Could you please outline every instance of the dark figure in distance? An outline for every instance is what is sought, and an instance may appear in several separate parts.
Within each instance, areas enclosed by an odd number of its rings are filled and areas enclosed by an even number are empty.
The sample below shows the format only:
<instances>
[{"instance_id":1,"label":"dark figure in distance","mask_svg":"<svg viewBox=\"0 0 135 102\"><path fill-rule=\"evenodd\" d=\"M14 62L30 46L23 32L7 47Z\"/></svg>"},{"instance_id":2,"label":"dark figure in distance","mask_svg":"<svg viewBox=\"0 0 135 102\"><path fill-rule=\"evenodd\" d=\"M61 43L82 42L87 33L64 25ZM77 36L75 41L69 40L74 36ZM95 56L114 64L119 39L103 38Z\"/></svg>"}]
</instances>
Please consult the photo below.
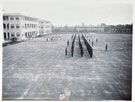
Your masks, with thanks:
<instances>
[{"instance_id":1,"label":"dark figure in distance","mask_svg":"<svg viewBox=\"0 0 135 102\"><path fill-rule=\"evenodd\" d=\"M107 45L106 43L105 50L106 52L107 50Z\"/></svg>"},{"instance_id":2,"label":"dark figure in distance","mask_svg":"<svg viewBox=\"0 0 135 102\"><path fill-rule=\"evenodd\" d=\"M90 40L89 38L89 42L90 44Z\"/></svg>"},{"instance_id":3,"label":"dark figure in distance","mask_svg":"<svg viewBox=\"0 0 135 102\"><path fill-rule=\"evenodd\" d=\"M69 44L69 39L67 42L67 47Z\"/></svg>"},{"instance_id":4,"label":"dark figure in distance","mask_svg":"<svg viewBox=\"0 0 135 102\"><path fill-rule=\"evenodd\" d=\"M98 40L96 37L96 42L97 44Z\"/></svg>"},{"instance_id":5,"label":"dark figure in distance","mask_svg":"<svg viewBox=\"0 0 135 102\"><path fill-rule=\"evenodd\" d=\"M67 57L67 47L65 50L65 54Z\"/></svg>"},{"instance_id":6,"label":"dark figure in distance","mask_svg":"<svg viewBox=\"0 0 135 102\"><path fill-rule=\"evenodd\" d=\"M83 57L83 51L81 51L81 57Z\"/></svg>"},{"instance_id":7,"label":"dark figure in distance","mask_svg":"<svg viewBox=\"0 0 135 102\"><path fill-rule=\"evenodd\" d=\"M92 40L92 47L94 43Z\"/></svg>"},{"instance_id":8,"label":"dark figure in distance","mask_svg":"<svg viewBox=\"0 0 135 102\"><path fill-rule=\"evenodd\" d=\"M71 38L72 40L73 38L73 34Z\"/></svg>"}]
</instances>

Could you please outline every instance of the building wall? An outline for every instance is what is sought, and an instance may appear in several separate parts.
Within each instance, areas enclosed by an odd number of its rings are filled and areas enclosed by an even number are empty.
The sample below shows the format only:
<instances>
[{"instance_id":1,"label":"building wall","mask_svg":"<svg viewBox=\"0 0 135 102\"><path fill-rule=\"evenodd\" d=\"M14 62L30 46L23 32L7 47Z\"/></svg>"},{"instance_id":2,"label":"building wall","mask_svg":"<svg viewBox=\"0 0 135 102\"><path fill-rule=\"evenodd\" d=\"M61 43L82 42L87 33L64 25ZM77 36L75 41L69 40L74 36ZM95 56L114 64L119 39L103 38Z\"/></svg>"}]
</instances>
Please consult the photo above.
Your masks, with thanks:
<instances>
[{"instance_id":1,"label":"building wall","mask_svg":"<svg viewBox=\"0 0 135 102\"><path fill-rule=\"evenodd\" d=\"M20 17L18 16L7 16L8 18L8 20L3 20L4 34L4 40L8 40L14 37L16 37L20 38L21 29L20 26L20 19L19 21ZM18 18L17 20L15 19Z\"/></svg>"},{"instance_id":2,"label":"building wall","mask_svg":"<svg viewBox=\"0 0 135 102\"><path fill-rule=\"evenodd\" d=\"M45 34L49 34L52 33L51 28L51 22L47 21L45 21L44 30Z\"/></svg>"},{"instance_id":3,"label":"building wall","mask_svg":"<svg viewBox=\"0 0 135 102\"><path fill-rule=\"evenodd\" d=\"M39 20L39 34L42 35L53 33L51 31L51 22L43 20Z\"/></svg>"},{"instance_id":4,"label":"building wall","mask_svg":"<svg viewBox=\"0 0 135 102\"><path fill-rule=\"evenodd\" d=\"M22 18L21 23L21 29L22 37L23 39L28 38L35 37L39 35L39 27L38 20L36 19L31 18L27 19L29 17L23 16L25 17L20 17Z\"/></svg>"},{"instance_id":5,"label":"building wall","mask_svg":"<svg viewBox=\"0 0 135 102\"><path fill-rule=\"evenodd\" d=\"M25 40L29 38L39 36L39 35L50 34L51 32L51 23L48 21L42 20L35 18L22 15L18 14L4 14L3 17L3 29L4 27L3 37L4 41L7 41L13 38L14 37L18 38L20 40Z\"/></svg>"},{"instance_id":6,"label":"building wall","mask_svg":"<svg viewBox=\"0 0 135 102\"><path fill-rule=\"evenodd\" d=\"M44 20L39 20L39 33L40 35L44 35L45 31L44 33Z\"/></svg>"}]
</instances>

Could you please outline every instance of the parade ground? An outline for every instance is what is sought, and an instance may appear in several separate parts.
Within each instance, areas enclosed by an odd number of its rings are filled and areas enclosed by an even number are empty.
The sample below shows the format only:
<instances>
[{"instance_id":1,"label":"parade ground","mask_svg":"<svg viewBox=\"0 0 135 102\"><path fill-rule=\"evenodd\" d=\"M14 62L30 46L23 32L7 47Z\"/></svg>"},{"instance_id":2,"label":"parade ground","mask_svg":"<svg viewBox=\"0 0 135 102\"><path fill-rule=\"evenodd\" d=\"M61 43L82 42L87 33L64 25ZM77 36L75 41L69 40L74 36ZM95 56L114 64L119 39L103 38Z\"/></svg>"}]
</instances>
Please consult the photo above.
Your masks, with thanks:
<instances>
[{"instance_id":1,"label":"parade ground","mask_svg":"<svg viewBox=\"0 0 135 102\"><path fill-rule=\"evenodd\" d=\"M90 40L89 44L91 45L93 40L93 47L92 45L93 52L93 57L91 58L87 56L86 50L83 57L79 56L78 48L75 40L74 56L73 57L69 55L70 50L67 50L67 57L65 54L65 50L67 47L67 41L69 41L69 45L70 47L72 36L74 34L52 34L45 36L32 39L19 43L3 47L3 58L2 81L2 96L3 100L10 100L8 99L17 100L15 99L22 100L22 99L29 100L35 100L33 99L42 100L59 100L82 101L87 101L110 100L131 100L132 64L132 34L92 34L87 33L85 37ZM107 52L105 47L107 43ZM85 46L83 45L83 46L85 50Z\"/></svg>"}]
</instances>

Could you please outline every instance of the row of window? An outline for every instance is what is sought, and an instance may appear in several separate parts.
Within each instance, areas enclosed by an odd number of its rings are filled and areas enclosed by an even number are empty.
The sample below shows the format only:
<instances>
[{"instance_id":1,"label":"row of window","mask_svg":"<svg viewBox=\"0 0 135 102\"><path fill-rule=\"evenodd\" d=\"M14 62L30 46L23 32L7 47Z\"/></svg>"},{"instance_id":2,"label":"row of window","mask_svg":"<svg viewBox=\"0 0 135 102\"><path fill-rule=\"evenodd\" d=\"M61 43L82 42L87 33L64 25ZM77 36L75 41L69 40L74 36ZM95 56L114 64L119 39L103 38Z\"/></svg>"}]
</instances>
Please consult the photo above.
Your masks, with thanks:
<instances>
[{"instance_id":1,"label":"row of window","mask_svg":"<svg viewBox=\"0 0 135 102\"><path fill-rule=\"evenodd\" d=\"M37 28L37 24L25 24L25 28Z\"/></svg>"},{"instance_id":2,"label":"row of window","mask_svg":"<svg viewBox=\"0 0 135 102\"><path fill-rule=\"evenodd\" d=\"M24 17L18 18L20 17L15 17L3 16L3 20L20 20L20 19L24 20L33 21L37 21L37 19L35 18L28 17ZM41 21L38 23L42 24L45 22ZM47 25L48 24L51 23L46 21Z\"/></svg>"},{"instance_id":3,"label":"row of window","mask_svg":"<svg viewBox=\"0 0 135 102\"><path fill-rule=\"evenodd\" d=\"M25 32L25 37L32 37L33 35L37 35L37 31L32 31L30 32Z\"/></svg>"},{"instance_id":4,"label":"row of window","mask_svg":"<svg viewBox=\"0 0 135 102\"><path fill-rule=\"evenodd\" d=\"M104 30L104 28L79 28L79 30Z\"/></svg>"},{"instance_id":5,"label":"row of window","mask_svg":"<svg viewBox=\"0 0 135 102\"><path fill-rule=\"evenodd\" d=\"M19 17L13 17L3 16L3 20L19 20Z\"/></svg>"},{"instance_id":6,"label":"row of window","mask_svg":"<svg viewBox=\"0 0 135 102\"><path fill-rule=\"evenodd\" d=\"M16 24L9 24L11 25L3 23L3 28L6 29L12 28L12 29L16 28L20 28L19 24L14 25ZM25 28L37 28L37 24L25 24Z\"/></svg>"},{"instance_id":7,"label":"row of window","mask_svg":"<svg viewBox=\"0 0 135 102\"><path fill-rule=\"evenodd\" d=\"M9 33L11 32L6 32L8 33L4 32L4 40L8 40L14 37L19 37L20 35L20 33L18 31L16 34L13 32Z\"/></svg>"},{"instance_id":8,"label":"row of window","mask_svg":"<svg viewBox=\"0 0 135 102\"><path fill-rule=\"evenodd\" d=\"M129 29L125 30L122 30L112 29L108 31L115 32L131 32L133 30L127 30Z\"/></svg>"},{"instance_id":9,"label":"row of window","mask_svg":"<svg viewBox=\"0 0 135 102\"><path fill-rule=\"evenodd\" d=\"M48 25L44 26L47 28L50 28L50 26Z\"/></svg>"},{"instance_id":10,"label":"row of window","mask_svg":"<svg viewBox=\"0 0 135 102\"><path fill-rule=\"evenodd\" d=\"M45 28L51 28L49 27L51 26L47 25L46 24ZM39 28L44 28L43 26L39 26Z\"/></svg>"},{"instance_id":11,"label":"row of window","mask_svg":"<svg viewBox=\"0 0 135 102\"><path fill-rule=\"evenodd\" d=\"M39 28L43 28L43 26L39 26Z\"/></svg>"},{"instance_id":12,"label":"row of window","mask_svg":"<svg viewBox=\"0 0 135 102\"><path fill-rule=\"evenodd\" d=\"M11 25L3 23L3 28L5 29L9 29L9 28L13 29L16 28L20 28L19 24L9 24ZM25 24L25 28L37 28L37 24ZM46 28L50 27L51 26L46 26ZM43 29L43 27L39 27L41 26L38 27Z\"/></svg>"},{"instance_id":13,"label":"row of window","mask_svg":"<svg viewBox=\"0 0 135 102\"><path fill-rule=\"evenodd\" d=\"M43 34L44 32L45 31L40 31L38 32Z\"/></svg>"},{"instance_id":14,"label":"row of window","mask_svg":"<svg viewBox=\"0 0 135 102\"><path fill-rule=\"evenodd\" d=\"M45 24L43 23L48 24L51 22L45 21L39 21L39 24Z\"/></svg>"},{"instance_id":15,"label":"row of window","mask_svg":"<svg viewBox=\"0 0 135 102\"><path fill-rule=\"evenodd\" d=\"M20 33L18 31L17 33L13 32L9 33L11 32L4 32L4 40L8 40L14 37L20 37ZM37 35L37 31L32 31L30 32L25 32L25 37L31 37L35 35ZM23 37L23 34L22 35Z\"/></svg>"},{"instance_id":16,"label":"row of window","mask_svg":"<svg viewBox=\"0 0 135 102\"><path fill-rule=\"evenodd\" d=\"M104 32L104 30L88 30L86 31L93 32Z\"/></svg>"},{"instance_id":17,"label":"row of window","mask_svg":"<svg viewBox=\"0 0 135 102\"><path fill-rule=\"evenodd\" d=\"M21 18L17 17L15 17L3 16L3 20L20 20ZM29 17L23 17L22 16L22 20L34 21L37 21L37 19Z\"/></svg>"},{"instance_id":18,"label":"row of window","mask_svg":"<svg viewBox=\"0 0 135 102\"><path fill-rule=\"evenodd\" d=\"M20 28L19 25L20 24L13 25L15 24L11 24L11 25L3 23L3 28L6 29L10 29L8 28L14 29L16 26L16 28Z\"/></svg>"}]
</instances>

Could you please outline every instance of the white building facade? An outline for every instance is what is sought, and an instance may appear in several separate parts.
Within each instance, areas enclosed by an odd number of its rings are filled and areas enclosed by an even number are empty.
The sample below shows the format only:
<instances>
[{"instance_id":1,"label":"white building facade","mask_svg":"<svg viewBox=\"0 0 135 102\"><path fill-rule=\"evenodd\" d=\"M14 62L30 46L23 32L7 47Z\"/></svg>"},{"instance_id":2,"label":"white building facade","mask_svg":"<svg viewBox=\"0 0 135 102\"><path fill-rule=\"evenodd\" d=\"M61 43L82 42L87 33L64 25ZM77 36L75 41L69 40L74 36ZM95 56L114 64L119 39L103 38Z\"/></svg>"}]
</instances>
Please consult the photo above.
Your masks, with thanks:
<instances>
[{"instance_id":1,"label":"white building facade","mask_svg":"<svg viewBox=\"0 0 135 102\"><path fill-rule=\"evenodd\" d=\"M40 20L39 21L39 33L40 35L44 35L52 33L51 28L51 22L50 21Z\"/></svg>"},{"instance_id":2,"label":"white building facade","mask_svg":"<svg viewBox=\"0 0 135 102\"><path fill-rule=\"evenodd\" d=\"M51 32L51 23L49 23L50 27L48 28L46 28L46 26L43 26L42 31L43 31L41 34L41 27L40 29L41 23L40 25L39 21L41 22L42 20L35 18L27 16L26 16L19 14L4 14L3 17L3 37L4 41L7 41L15 37L19 39L17 40L25 40L29 38L39 36L40 34L44 35L45 34L50 34ZM46 31L49 29L49 32ZM45 23L43 24L45 25Z\"/></svg>"}]
</instances>

